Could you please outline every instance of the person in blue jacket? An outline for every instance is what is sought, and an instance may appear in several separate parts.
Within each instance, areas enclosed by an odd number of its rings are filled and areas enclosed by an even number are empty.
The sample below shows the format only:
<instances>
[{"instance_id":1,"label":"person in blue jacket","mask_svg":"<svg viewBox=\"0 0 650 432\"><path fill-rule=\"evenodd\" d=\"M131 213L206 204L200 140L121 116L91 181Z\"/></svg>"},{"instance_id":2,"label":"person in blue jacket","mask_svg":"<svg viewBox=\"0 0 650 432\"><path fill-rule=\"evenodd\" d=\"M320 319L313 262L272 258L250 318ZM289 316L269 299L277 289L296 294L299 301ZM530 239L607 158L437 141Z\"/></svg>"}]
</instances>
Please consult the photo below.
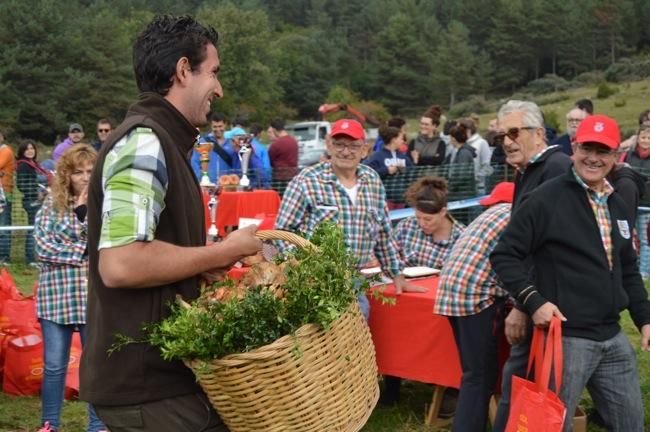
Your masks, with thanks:
<instances>
[{"instance_id":1,"label":"person in blue jacket","mask_svg":"<svg viewBox=\"0 0 650 432\"><path fill-rule=\"evenodd\" d=\"M406 122L403 118L399 117L393 117L387 121L387 125L399 128L403 133L406 138ZM380 135L378 136L373 147L373 153L381 151L384 146L385 142ZM401 153L406 153L406 150L400 149Z\"/></svg>"},{"instance_id":2,"label":"person in blue jacket","mask_svg":"<svg viewBox=\"0 0 650 432\"><path fill-rule=\"evenodd\" d=\"M257 139L247 134L245 130L239 127L236 127L226 132L226 142L223 148L232 154L232 168L236 174L241 175L241 163L238 156L238 152L243 144L248 141L253 149L253 153L249 162L248 171L248 175L252 186L265 187L269 187L271 178L271 166L268 151Z\"/></svg>"},{"instance_id":3,"label":"person in blue jacket","mask_svg":"<svg viewBox=\"0 0 650 432\"><path fill-rule=\"evenodd\" d=\"M221 175L234 173L232 166L233 157L232 151L228 151L224 148L225 142L225 138L224 134L225 128L225 117L221 114L216 112L209 115L211 132L201 136L198 144L211 143L213 147L209 154L208 176L211 182L217 184L218 180ZM192 153L191 164L196 177L200 182L202 175L200 164L200 154L195 148Z\"/></svg>"},{"instance_id":4,"label":"person in blue jacket","mask_svg":"<svg viewBox=\"0 0 650 432\"><path fill-rule=\"evenodd\" d=\"M364 161L364 164L374 169L379 175L383 179L387 177L404 171L413 166L411 159L405 154L398 151L401 146L405 144L405 139L404 134L399 128L386 125L379 127L379 136L385 144L382 149L374 153Z\"/></svg>"}]
</instances>

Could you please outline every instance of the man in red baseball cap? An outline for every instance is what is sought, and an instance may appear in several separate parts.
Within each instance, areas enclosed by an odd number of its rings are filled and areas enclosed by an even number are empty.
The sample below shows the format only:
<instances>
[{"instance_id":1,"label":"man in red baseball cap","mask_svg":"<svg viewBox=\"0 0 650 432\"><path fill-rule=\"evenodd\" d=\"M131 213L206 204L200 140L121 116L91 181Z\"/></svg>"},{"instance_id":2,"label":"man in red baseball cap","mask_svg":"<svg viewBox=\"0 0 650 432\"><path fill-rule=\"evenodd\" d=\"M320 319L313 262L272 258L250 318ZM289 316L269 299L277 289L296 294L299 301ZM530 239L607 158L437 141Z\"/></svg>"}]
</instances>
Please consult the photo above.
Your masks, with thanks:
<instances>
[{"instance_id":1,"label":"man in red baseball cap","mask_svg":"<svg viewBox=\"0 0 650 432\"><path fill-rule=\"evenodd\" d=\"M379 175L370 167L360 164L361 159L367 154L368 146L365 141L365 131L359 122L349 119L341 119L334 123L326 147L331 159L304 169L287 186L276 221L276 229L291 231L311 236L319 223L332 220L342 226L348 247L353 255L359 259L359 268L366 267L377 259L386 275L393 279L398 293L405 291L427 291L423 288L410 284L401 273L404 267L397 244L392 235L392 230L385 199L385 191ZM359 299L361 308L367 318L369 311L369 306L363 294Z\"/></svg>"},{"instance_id":2,"label":"man in red baseball cap","mask_svg":"<svg viewBox=\"0 0 650 432\"><path fill-rule=\"evenodd\" d=\"M524 205L515 212L490 258L491 262L505 289L526 308L536 326L546 327L554 316L562 321L563 364L562 383L559 396L566 406L567 413L573 413L587 382L593 400L608 429L615 431L643 431L643 409L635 353L619 324L619 312L627 308L640 333L642 350L650 352L650 302L638 269L632 234L632 216L626 204L605 178L615 164L620 141L619 127L614 120L601 114L584 119L576 132L576 147L573 167L564 175L543 184L529 194ZM564 431L571 431L571 420L565 421ZM529 262L534 266L534 278L530 279Z\"/></svg>"},{"instance_id":3,"label":"man in red baseball cap","mask_svg":"<svg viewBox=\"0 0 650 432\"><path fill-rule=\"evenodd\" d=\"M607 175L611 170L616 162L616 154L620 144L620 133L618 125L615 120L603 115L596 115L588 117L581 122L576 133L576 152L573 157L576 174L588 185L595 190L600 190Z\"/></svg>"}]
</instances>

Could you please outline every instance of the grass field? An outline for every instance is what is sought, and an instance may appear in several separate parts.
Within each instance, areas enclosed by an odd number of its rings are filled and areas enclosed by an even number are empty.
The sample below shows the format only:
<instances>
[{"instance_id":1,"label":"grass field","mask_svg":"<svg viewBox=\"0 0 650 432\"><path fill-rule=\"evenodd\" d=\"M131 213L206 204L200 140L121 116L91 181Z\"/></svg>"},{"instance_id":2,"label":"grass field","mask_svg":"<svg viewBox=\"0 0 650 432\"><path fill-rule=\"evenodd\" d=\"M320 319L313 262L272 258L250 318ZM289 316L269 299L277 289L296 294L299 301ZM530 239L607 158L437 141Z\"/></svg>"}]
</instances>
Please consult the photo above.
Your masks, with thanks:
<instances>
[{"instance_id":1,"label":"grass field","mask_svg":"<svg viewBox=\"0 0 650 432\"><path fill-rule=\"evenodd\" d=\"M447 429L438 429L424 425L425 406L431 401L432 387L425 384L413 382L405 382L402 389L402 399L398 405L388 408L378 406L374 411L369 421L362 431L367 432L429 432ZM40 400L36 397L24 397L12 398L0 392L0 432L23 432L34 431L39 426L40 414ZM65 402L62 417L62 432L84 432L87 419L86 405L78 401ZM641 353L637 347L637 353L641 378L641 388L644 399L646 425L645 430L650 432L650 353ZM34 269L20 265L13 265L9 269L21 291L27 294L31 294L37 274ZM622 318L623 327L636 348L639 344L639 335L626 312ZM586 394L582 404L583 408L590 409L591 403ZM592 432L601 431L591 425L588 430Z\"/></svg>"}]
</instances>

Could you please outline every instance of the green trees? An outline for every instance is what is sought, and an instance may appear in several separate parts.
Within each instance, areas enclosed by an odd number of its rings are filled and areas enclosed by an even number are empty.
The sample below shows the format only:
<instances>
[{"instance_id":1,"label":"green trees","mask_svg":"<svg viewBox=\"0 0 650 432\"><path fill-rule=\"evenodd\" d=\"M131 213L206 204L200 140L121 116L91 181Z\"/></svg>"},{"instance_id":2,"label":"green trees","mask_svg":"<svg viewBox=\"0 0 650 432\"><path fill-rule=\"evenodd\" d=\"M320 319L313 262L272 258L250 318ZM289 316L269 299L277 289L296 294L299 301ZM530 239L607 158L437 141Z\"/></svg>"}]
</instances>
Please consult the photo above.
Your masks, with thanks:
<instances>
[{"instance_id":1,"label":"green trees","mask_svg":"<svg viewBox=\"0 0 650 432\"><path fill-rule=\"evenodd\" d=\"M127 21L120 19L108 7L90 7L88 16L79 16L77 6L72 2L61 3L53 0L8 0L0 4L0 74L1 89L0 102L0 124L6 125L20 135L50 142L58 135L67 132L67 124L72 121L79 122L89 128L100 117L111 115L120 118L127 101L136 94L130 67L130 48Z\"/></svg>"},{"instance_id":2,"label":"green trees","mask_svg":"<svg viewBox=\"0 0 650 432\"><path fill-rule=\"evenodd\" d=\"M645 24L650 16L650 0L351 0L110 0L3 0L0 5L0 127L7 127L16 134L50 143L65 133L67 123L77 120L89 129L98 118L108 116L120 121L129 103L137 96L131 64L131 46L135 36L155 13L195 14L201 22L215 26L222 36L219 51L223 65L222 78L225 95L214 107L228 115L246 114L251 121L265 121L276 115L313 118L333 87L339 84L370 103L380 103L392 113L411 115L434 103L449 107L474 95L507 93L549 73L566 79L594 69L603 70L623 56L649 49L650 33Z\"/></svg>"}]
</instances>

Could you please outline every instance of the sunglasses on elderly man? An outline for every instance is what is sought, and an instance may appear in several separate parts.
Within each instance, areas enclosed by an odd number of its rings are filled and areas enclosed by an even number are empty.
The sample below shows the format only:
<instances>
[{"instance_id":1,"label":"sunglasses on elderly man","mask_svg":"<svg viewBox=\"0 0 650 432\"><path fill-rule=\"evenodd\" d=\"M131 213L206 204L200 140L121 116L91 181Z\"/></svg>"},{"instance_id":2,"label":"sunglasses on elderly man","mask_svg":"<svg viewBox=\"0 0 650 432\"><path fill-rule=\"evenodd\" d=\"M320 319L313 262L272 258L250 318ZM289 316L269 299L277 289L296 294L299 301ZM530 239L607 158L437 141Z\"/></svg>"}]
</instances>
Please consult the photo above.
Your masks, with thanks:
<instances>
[{"instance_id":1,"label":"sunglasses on elderly man","mask_svg":"<svg viewBox=\"0 0 650 432\"><path fill-rule=\"evenodd\" d=\"M495 135L493 141L495 146L500 146L504 144L505 139L506 135L510 140L515 141L518 139L521 130L533 130L538 129L537 127L527 126L525 127L514 127L509 129L505 132L500 132Z\"/></svg>"}]
</instances>

